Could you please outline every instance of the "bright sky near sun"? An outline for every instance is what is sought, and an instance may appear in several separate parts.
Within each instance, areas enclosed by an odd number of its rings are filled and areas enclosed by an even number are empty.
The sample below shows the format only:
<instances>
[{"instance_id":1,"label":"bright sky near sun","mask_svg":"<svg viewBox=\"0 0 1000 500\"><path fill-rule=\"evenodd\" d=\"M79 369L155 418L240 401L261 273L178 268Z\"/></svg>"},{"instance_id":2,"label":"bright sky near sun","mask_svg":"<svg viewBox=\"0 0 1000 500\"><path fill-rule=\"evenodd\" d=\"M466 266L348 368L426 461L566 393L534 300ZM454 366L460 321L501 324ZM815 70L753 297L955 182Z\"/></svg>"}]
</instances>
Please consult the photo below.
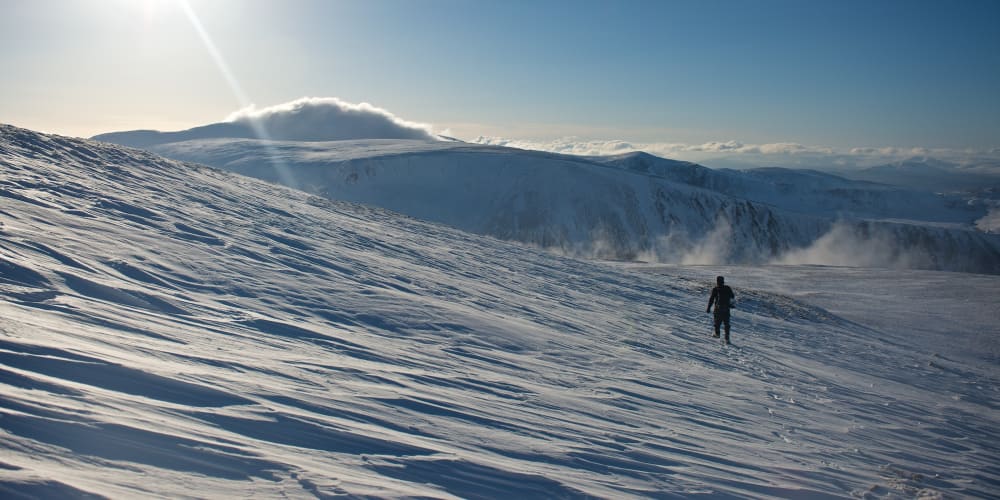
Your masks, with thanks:
<instances>
[{"instance_id":1,"label":"bright sky near sun","mask_svg":"<svg viewBox=\"0 0 1000 500\"><path fill-rule=\"evenodd\" d=\"M263 108L305 96L338 97L348 102L369 102L405 119L429 124L466 140L482 135L537 140L565 137L684 143L735 140L761 144L786 142L847 148L888 146L996 150L1000 137L1000 1L737 0L729 1L503 1L435 0L355 1L283 0L0 0L0 122L50 132L81 136L128 129L176 130L216 122L251 102Z\"/></svg>"}]
</instances>

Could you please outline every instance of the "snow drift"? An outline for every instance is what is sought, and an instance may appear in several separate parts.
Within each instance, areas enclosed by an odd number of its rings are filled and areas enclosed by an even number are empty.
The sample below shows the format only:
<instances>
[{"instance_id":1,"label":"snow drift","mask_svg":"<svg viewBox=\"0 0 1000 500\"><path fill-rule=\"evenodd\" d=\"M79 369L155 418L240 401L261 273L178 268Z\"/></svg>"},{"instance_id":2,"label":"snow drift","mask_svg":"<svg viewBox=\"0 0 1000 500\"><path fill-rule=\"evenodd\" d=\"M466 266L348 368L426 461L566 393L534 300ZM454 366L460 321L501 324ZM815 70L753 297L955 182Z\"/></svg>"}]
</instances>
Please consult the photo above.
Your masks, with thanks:
<instances>
[{"instance_id":1,"label":"snow drift","mask_svg":"<svg viewBox=\"0 0 1000 500\"><path fill-rule=\"evenodd\" d=\"M332 201L257 180L117 146L0 127L0 495L39 497L164 497L679 498L991 496L997 489L998 358L994 301L1000 285L994 276L813 268L648 268L573 260L368 207ZM711 344L703 309L712 275L724 272L738 293L733 348Z\"/></svg>"}]
</instances>

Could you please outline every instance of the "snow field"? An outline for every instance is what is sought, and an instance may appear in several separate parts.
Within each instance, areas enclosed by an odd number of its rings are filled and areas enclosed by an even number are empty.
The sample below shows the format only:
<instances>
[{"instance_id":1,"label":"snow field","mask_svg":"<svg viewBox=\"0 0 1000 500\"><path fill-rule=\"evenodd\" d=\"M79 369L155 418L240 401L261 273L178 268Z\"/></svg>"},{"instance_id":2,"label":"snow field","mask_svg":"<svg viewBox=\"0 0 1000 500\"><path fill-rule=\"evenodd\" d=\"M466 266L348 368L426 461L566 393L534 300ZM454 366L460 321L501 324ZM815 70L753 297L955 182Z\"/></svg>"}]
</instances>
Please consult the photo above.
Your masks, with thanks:
<instances>
[{"instance_id":1,"label":"snow field","mask_svg":"<svg viewBox=\"0 0 1000 500\"><path fill-rule=\"evenodd\" d=\"M724 270L737 292L733 348L710 338L710 316L703 313L715 267L663 268L579 261L405 217L385 210L331 201L251 179L123 148L2 127L0 142L0 493L50 497L96 495L113 497L350 496L467 498L640 497L911 497L919 494L989 497L999 488L996 357L948 341L996 340L996 320L988 314L949 321L949 315L988 305L1000 286L994 276L906 271L895 276L912 291L922 282L935 289L893 295L887 276L832 268L757 268ZM843 280L854 285L824 290L796 288L786 272L824 282ZM873 302L885 303L898 323L865 320ZM950 302L945 294L968 287L977 291ZM932 304L941 315L904 313Z\"/></svg>"}]
</instances>

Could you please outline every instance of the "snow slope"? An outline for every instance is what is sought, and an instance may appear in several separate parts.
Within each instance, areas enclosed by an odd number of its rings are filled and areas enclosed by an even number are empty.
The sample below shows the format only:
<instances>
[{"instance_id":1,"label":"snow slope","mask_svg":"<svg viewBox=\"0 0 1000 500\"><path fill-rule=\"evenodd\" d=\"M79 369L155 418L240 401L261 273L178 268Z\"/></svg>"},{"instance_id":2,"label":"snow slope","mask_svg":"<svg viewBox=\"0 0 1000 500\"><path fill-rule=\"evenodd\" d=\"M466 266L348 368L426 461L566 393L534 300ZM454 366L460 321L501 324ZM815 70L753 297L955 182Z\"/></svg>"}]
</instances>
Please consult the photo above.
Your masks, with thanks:
<instances>
[{"instance_id":1,"label":"snow slope","mask_svg":"<svg viewBox=\"0 0 1000 500\"><path fill-rule=\"evenodd\" d=\"M592 159L630 171L641 172L728 195L771 205L788 211L830 216L839 216L864 219L899 219L961 225L968 225L985 214L988 208L981 204L970 204L962 197L955 195L943 195L880 183L855 180L813 170L798 170L783 168L759 168L743 170L712 169L693 163L665 159L644 153L631 153Z\"/></svg>"},{"instance_id":2,"label":"snow slope","mask_svg":"<svg viewBox=\"0 0 1000 500\"><path fill-rule=\"evenodd\" d=\"M722 225L733 242L713 249L721 260L757 261L794 246L804 246L830 228L827 220L805 216L776 214L769 208L669 182L660 182L643 175L629 174L578 157L500 147L449 142L378 140L311 142L214 139L163 144L149 149L172 158L199 162L300 189L332 199L376 205L426 220L440 222L466 231L529 243L573 255L621 259L651 258L679 260L704 244L706 237ZM757 233L760 227L770 228L767 235Z\"/></svg>"},{"instance_id":3,"label":"snow slope","mask_svg":"<svg viewBox=\"0 0 1000 500\"><path fill-rule=\"evenodd\" d=\"M974 217L964 208L947 209L938 197L882 188L853 188L839 192L839 185L872 185L824 176L825 196L812 196L820 189L807 187L804 173L790 180L792 187L767 195L762 186L774 186L772 181L741 182L738 189L715 191L689 185L649 169L625 168L614 161L454 142L382 140L308 142L243 139L203 139L148 146L150 150L172 158L203 163L290 186L332 199L371 204L468 231L527 243L575 256L685 263L765 263L792 253L826 259L809 263L850 263L856 247L877 258L860 259L857 264L1000 273L1000 240L970 229ZM906 221L866 221L842 217L848 206L884 217L941 213L946 218L934 226ZM825 235L837 238L848 252L829 257L829 248L813 251ZM798 202L806 211L789 209ZM962 220L966 229L954 228ZM632 159L653 158L642 154Z\"/></svg>"},{"instance_id":4,"label":"snow slope","mask_svg":"<svg viewBox=\"0 0 1000 500\"><path fill-rule=\"evenodd\" d=\"M1000 489L996 298L1000 277L907 271L887 276L829 268L757 268L731 276L738 296L733 348L710 340L704 307L713 268L636 267L575 260L362 206L335 202L260 181L120 147L0 127L0 497L236 497L615 498L990 497ZM828 289L815 301L812 289L781 290L797 276L849 284ZM881 303L891 316L870 323L864 311ZM974 340L981 348L954 349Z\"/></svg>"}]
</instances>

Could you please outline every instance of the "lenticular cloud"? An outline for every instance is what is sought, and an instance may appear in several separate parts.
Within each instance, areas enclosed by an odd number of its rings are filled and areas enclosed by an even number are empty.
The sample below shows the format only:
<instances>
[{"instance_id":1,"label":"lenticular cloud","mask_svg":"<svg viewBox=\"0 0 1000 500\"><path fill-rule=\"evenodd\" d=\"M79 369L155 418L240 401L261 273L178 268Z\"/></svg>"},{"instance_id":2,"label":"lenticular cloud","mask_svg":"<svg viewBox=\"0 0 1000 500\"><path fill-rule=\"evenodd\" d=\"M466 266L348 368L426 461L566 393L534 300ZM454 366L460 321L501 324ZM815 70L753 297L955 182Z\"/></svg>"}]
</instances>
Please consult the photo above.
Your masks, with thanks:
<instances>
[{"instance_id":1,"label":"lenticular cloud","mask_svg":"<svg viewBox=\"0 0 1000 500\"><path fill-rule=\"evenodd\" d=\"M252 106L229 115L225 122L260 126L271 139L281 140L314 141L360 139L435 139L430 125L406 121L385 110L367 103L353 104L334 98L315 98L305 97L290 102L257 110Z\"/></svg>"}]
</instances>

